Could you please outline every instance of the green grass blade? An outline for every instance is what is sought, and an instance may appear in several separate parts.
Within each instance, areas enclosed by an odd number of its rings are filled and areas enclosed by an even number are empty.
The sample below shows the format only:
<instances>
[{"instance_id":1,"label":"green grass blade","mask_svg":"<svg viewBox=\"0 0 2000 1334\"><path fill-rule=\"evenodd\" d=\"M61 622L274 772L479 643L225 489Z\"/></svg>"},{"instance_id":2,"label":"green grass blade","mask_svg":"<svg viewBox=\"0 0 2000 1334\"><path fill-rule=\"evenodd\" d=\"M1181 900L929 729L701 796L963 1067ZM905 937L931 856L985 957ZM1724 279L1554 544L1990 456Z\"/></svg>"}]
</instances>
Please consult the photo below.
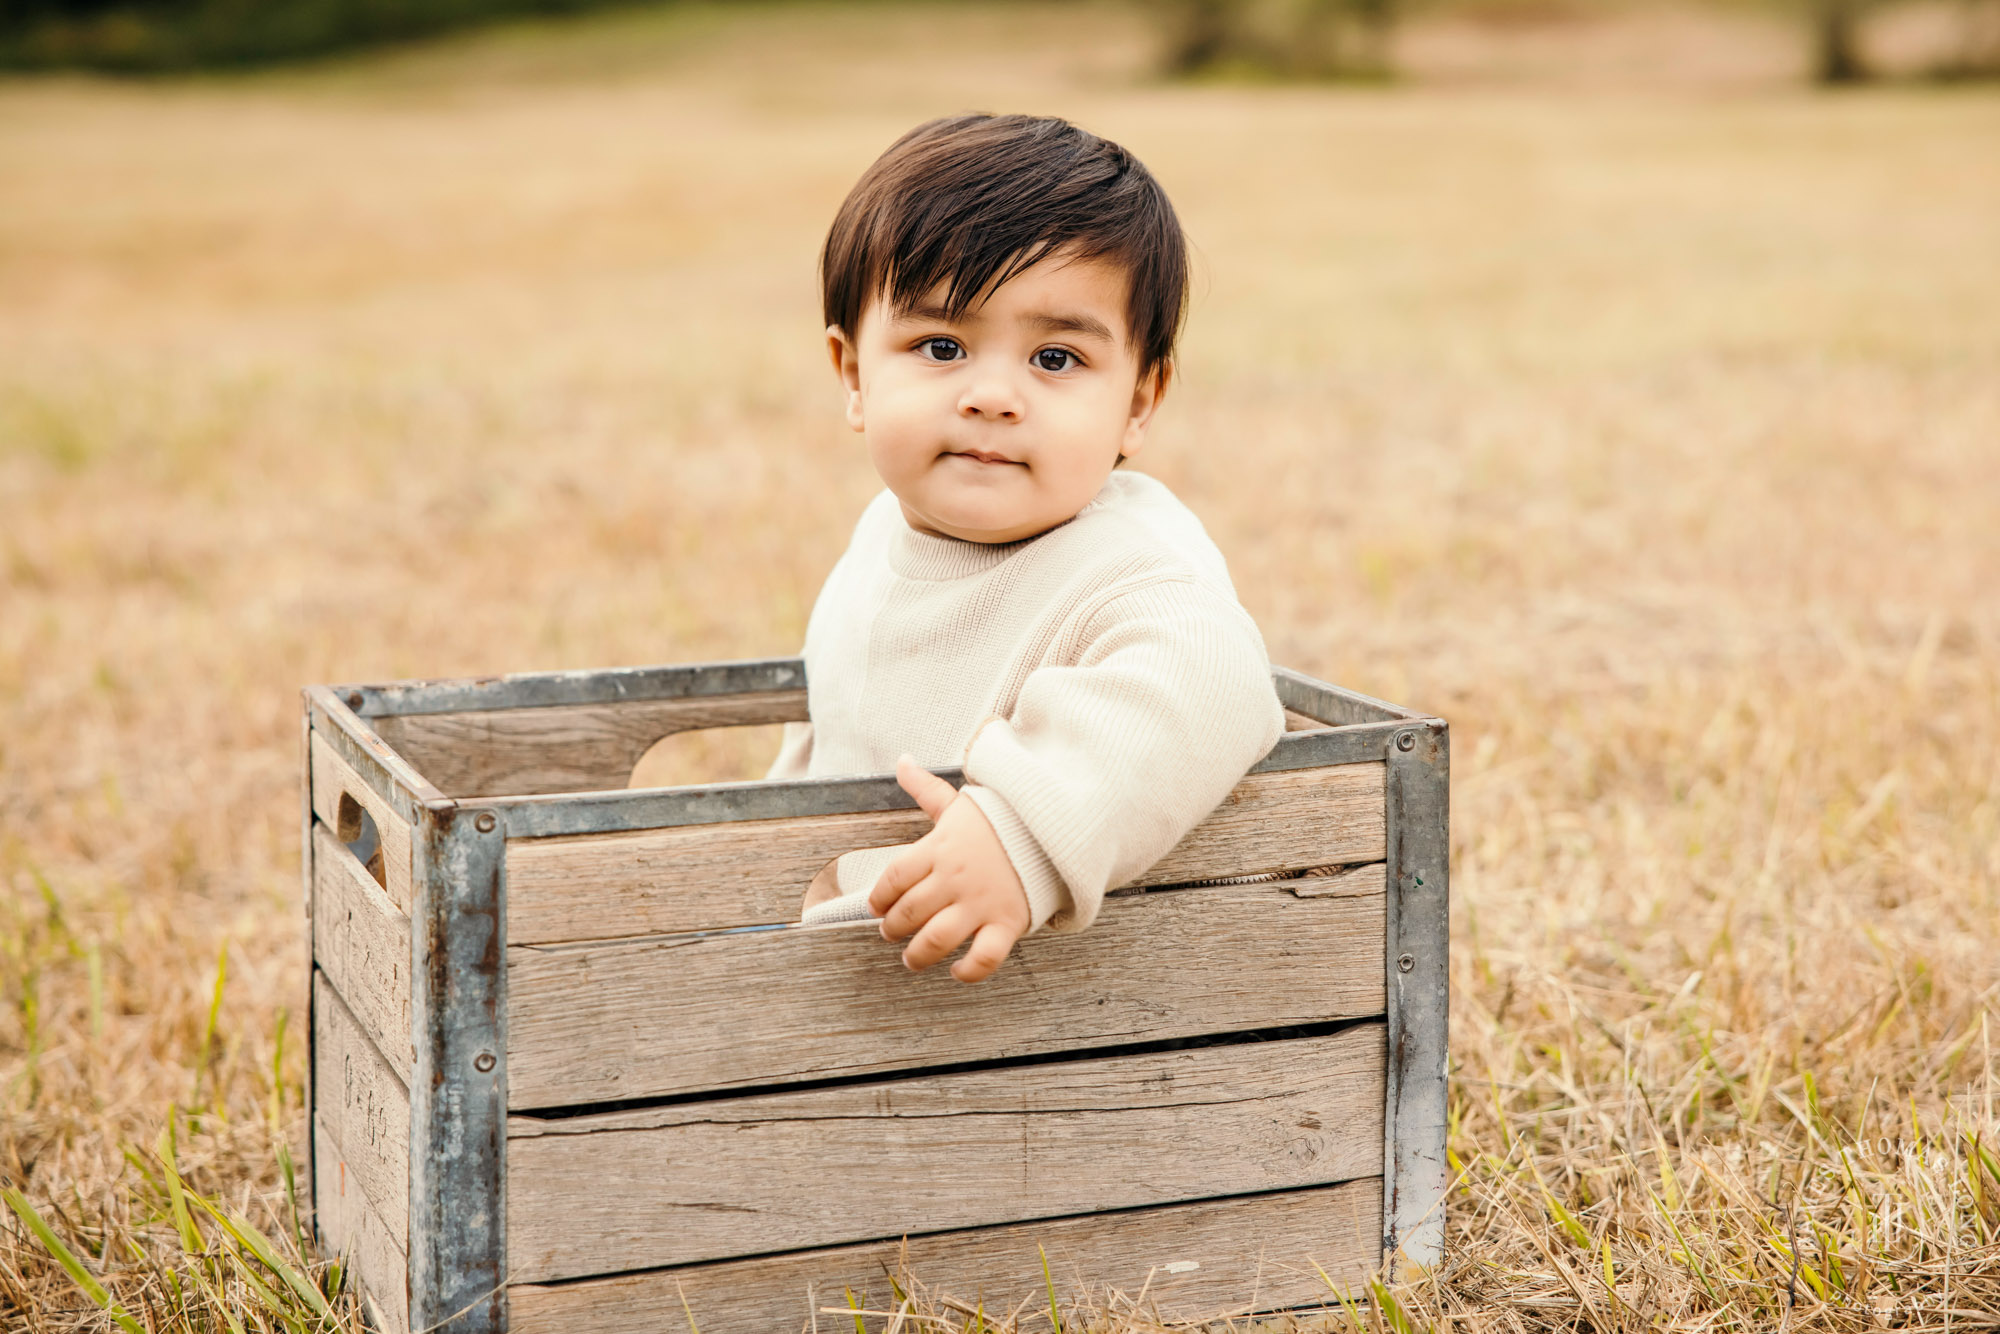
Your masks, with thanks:
<instances>
[{"instance_id":1,"label":"green grass blade","mask_svg":"<svg viewBox=\"0 0 2000 1334\"><path fill-rule=\"evenodd\" d=\"M178 1169L174 1127L176 1112L170 1107L167 1127L162 1131L157 1150L163 1165L163 1175L171 1214L184 1252L192 1257L206 1251L206 1243L187 1206L187 1193Z\"/></svg>"},{"instance_id":2,"label":"green grass blade","mask_svg":"<svg viewBox=\"0 0 2000 1334\"><path fill-rule=\"evenodd\" d=\"M304 1256L310 1253L310 1246L301 1223L298 1205L295 1167L287 1144L281 1140L278 1144L276 1154L284 1186L295 1254Z\"/></svg>"},{"instance_id":3,"label":"green grass blade","mask_svg":"<svg viewBox=\"0 0 2000 1334\"><path fill-rule=\"evenodd\" d=\"M1064 1328L1059 1311L1051 1274L1045 1250L1038 1243L1038 1249L1044 1276L1051 1321L1055 1334L1064 1334Z\"/></svg>"},{"instance_id":4,"label":"green grass blade","mask_svg":"<svg viewBox=\"0 0 2000 1334\"><path fill-rule=\"evenodd\" d=\"M268 1112L269 1122L274 1132L280 1131L282 1127L285 1083L283 1072L284 1049L288 1018L288 1010L281 1006L277 1014L271 1071L272 1085L270 1103Z\"/></svg>"},{"instance_id":5,"label":"green grass blade","mask_svg":"<svg viewBox=\"0 0 2000 1334\"><path fill-rule=\"evenodd\" d=\"M1576 1245L1587 1253L1592 1249L1587 1231L1580 1222L1547 1188L1543 1187L1546 1204L1562 1230Z\"/></svg>"},{"instance_id":6,"label":"green grass blade","mask_svg":"<svg viewBox=\"0 0 2000 1334\"><path fill-rule=\"evenodd\" d=\"M322 1319L331 1321L334 1315L320 1291L293 1267L284 1261L268 1238L244 1217L232 1214L230 1218L231 1231L267 1270L277 1277Z\"/></svg>"},{"instance_id":7,"label":"green grass blade","mask_svg":"<svg viewBox=\"0 0 2000 1334\"><path fill-rule=\"evenodd\" d=\"M216 1310L221 1313L231 1334L246 1334L245 1328L219 1290L203 1275L198 1271L191 1271Z\"/></svg>"},{"instance_id":8,"label":"green grass blade","mask_svg":"<svg viewBox=\"0 0 2000 1334\"><path fill-rule=\"evenodd\" d=\"M1355 1331L1366 1331L1368 1325L1363 1320L1358 1306L1346 1289L1335 1284L1323 1268L1315 1261L1313 1266L1329 1290L1340 1303L1348 1321Z\"/></svg>"},{"instance_id":9,"label":"green grass blade","mask_svg":"<svg viewBox=\"0 0 2000 1334\"><path fill-rule=\"evenodd\" d=\"M79 1287L128 1334L147 1334L134 1319L118 1304L53 1231L19 1190L12 1188L0 1189L0 1197Z\"/></svg>"},{"instance_id":10,"label":"green grass blade","mask_svg":"<svg viewBox=\"0 0 2000 1334\"><path fill-rule=\"evenodd\" d=\"M864 1320L860 1312L860 1305L851 1289L844 1289L845 1297L850 1310L854 1312L853 1317L856 1334L867 1334Z\"/></svg>"},{"instance_id":11,"label":"green grass blade","mask_svg":"<svg viewBox=\"0 0 2000 1334\"><path fill-rule=\"evenodd\" d=\"M192 1109L201 1109L200 1094L202 1084L208 1065L225 990L228 942L225 938L219 949L216 976L205 1028L196 1054L194 1088L190 1101Z\"/></svg>"},{"instance_id":12,"label":"green grass blade","mask_svg":"<svg viewBox=\"0 0 2000 1334\"><path fill-rule=\"evenodd\" d=\"M1370 1290L1394 1334L1418 1334L1417 1325L1403 1309L1389 1290L1381 1282L1370 1281Z\"/></svg>"}]
</instances>

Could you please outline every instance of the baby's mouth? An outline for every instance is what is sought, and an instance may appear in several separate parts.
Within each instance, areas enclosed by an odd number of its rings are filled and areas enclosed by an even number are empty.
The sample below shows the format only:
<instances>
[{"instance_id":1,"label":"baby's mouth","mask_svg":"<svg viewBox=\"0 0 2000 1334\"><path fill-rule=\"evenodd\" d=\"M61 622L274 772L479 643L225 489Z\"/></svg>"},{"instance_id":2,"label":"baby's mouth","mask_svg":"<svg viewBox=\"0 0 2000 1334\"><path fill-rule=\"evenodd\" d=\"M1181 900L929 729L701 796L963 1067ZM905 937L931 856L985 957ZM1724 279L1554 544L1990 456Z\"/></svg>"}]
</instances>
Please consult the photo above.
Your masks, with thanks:
<instances>
[{"instance_id":1,"label":"baby's mouth","mask_svg":"<svg viewBox=\"0 0 2000 1334\"><path fill-rule=\"evenodd\" d=\"M983 465L1004 465L1025 466L1020 461L998 454L974 449L946 450L946 456L967 459Z\"/></svg>"}]
</instances>

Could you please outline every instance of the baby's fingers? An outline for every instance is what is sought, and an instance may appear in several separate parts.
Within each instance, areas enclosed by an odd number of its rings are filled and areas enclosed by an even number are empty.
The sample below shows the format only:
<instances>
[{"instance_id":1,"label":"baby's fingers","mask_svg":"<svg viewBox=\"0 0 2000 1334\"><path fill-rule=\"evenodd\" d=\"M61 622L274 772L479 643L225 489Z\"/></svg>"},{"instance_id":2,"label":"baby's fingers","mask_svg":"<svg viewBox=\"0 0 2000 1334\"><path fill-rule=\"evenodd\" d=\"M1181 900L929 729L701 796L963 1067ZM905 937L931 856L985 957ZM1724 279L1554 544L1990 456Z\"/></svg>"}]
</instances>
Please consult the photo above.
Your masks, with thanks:
<instances>
[{"instance_id":1,"label":"baby's fingers","mask_svg":"<svg viewBox=\"0 0 2000 1334\"><path fill-rule=\"evenodd\" d=\"M871 909L877 917L886 917L890 908L906 893L932 873L933 857L920 841L897 855L884 869L868 897Z\"/></svg>"},{"instance_id":2,"label":"baby's fingers","mask_svg":"<svg viewBox=\"0 0 2000 1334\"><path fill-rule=\"evenodd\" d=\"M972 912L961 904L952 903L933 915L905 948L902 955L904 963L913 971L921 971L944 959L971 935L978 924Z\"/></svg>"},{"instance_id":3,"label":"baby's fingers","mask_svg":"<svg viewBox=\"0 0 2000 1334\"><path fill-rule=\"evenodd\" d=\"M890 911L882 918L882 935L890 941L901 940L920 930L928 920L954 900L949 888L941 876L931 875L900 896Z\"/></svg>"},{"instance_id":4,"label":"baby's fingers","mask_svg":"<svg viewBox=\"0 0 2000 1334\"><path fill-rule=\"evenodd\" d=\"M963 983L976 983L989 977L1001 966L1022 933L1009 923L989 922L979 929L964 957L954 964L951 970L954 977Z\"/></svg>"}]
</instances>

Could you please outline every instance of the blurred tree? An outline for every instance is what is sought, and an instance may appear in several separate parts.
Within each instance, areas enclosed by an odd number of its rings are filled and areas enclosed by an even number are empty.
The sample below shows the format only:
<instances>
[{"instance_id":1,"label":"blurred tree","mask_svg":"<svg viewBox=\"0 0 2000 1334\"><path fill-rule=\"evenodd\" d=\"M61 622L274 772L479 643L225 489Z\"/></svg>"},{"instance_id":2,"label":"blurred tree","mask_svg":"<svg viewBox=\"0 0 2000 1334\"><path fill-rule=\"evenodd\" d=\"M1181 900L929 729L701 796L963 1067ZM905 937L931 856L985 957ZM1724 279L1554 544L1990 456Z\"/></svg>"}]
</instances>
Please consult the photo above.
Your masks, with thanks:
<instances>
[{"instance_id":1,"label":"blurred tree","mask_svg":"<svg viewBox=\"0 0 2000 1334\"><path fill-rule=\"evenodd\" d=\"M566 12L601 6L608 0L0 0L0 68L84 68L136 71L247 64L312 56L339 49L404 40L509 16Z\"/></svg>"},{"instance_id":2,"label":"blurred tree","mask_svg":"<svg viewBox=\"0 0 2000 1334\"><path fill-rule=\"evenodd\" d=\"M1959 50L1934 72L1948 78L2000 78L2000 0L1960 0Z\"/></svg>"},{"instance_id":3,"label":"blurred tree","mask_svg":"<svg viewBox=\"0 0 2000 1334\"><path fill-rule=\"evenodd\" d=\"M1396 0L1176 0L1161 7L1169 21L1168 67L1173 73L1186 74L1234 67L1303 78L1382 77L1389 71L1389 39L1396 15Z\"/></svg>"},{"instance_id":4,"label":"blurred tree","mask_svg":"<svg viewBox=\"0 0 2000 1334\"><path fill-rule=\"evenodd\" d=\"M1841 84L1857 82L1867 77L1867 71L1860 52L1858 30L1864 0L1810 0L1809 13L1813 29L1815 78L1822 84Z\"/></svg>"}]
</instances>

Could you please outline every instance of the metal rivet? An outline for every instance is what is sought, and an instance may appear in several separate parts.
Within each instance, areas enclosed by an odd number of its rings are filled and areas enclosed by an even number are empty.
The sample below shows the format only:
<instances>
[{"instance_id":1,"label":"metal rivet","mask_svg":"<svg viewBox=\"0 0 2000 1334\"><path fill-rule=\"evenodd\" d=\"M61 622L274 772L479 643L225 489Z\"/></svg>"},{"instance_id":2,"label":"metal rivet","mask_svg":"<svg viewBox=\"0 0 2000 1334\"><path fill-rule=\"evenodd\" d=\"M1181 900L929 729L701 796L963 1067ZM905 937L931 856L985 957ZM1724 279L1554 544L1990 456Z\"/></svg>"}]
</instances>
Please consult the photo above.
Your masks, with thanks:
<instances>
[{"instance_id":1,"label":"metal rivet","mask_svg":"<svg viewBox=\"0 0 2000 1334\"><path fill-rule=\"evenodd\" d=\"M475 826L479 832L490 833L495 829L497 821L494 815L489 812L481 812L475 820Z\"/></svg>"},{"instance_id":2,"label":"metal rivet","mask_svg":"<svg viewBox=\"0 0 2000 1334\"><path fill-rule=\"evenodd\" d=\"M1405 953L1400 956L1398 960L1399 970L1404 973L1412 972L1415 964L1415 960L1413 954Z\"/></svg>"},{"instance_id":3,"label":"metal rivet","mask_svg":"<svg viewBox=\"0 0 2000 1334\"><path fill-rule=\"evenodd\" d=\"M1398 734L1396 741L1396 745L1399 750L1406 752L1412 751L1416 744L1416 738L1413 732L1406 731Z\"/></svg>"},{"instance_id":4,"label":"metal rivet","mask_svg":"<svg viewBox=\"0 0 2000 1334\"><path fill-rule=\"evenodd\" d=\"M364 698L360 691L349 692L346 698L346 702L350 708L358 709L364 704Z\"/></svg>"},{"instance_id":5,"label":"metal rivet","mask_svg":"<svg viewBox=\"0 0 2000 1334\"><path fill-rule=\"evenodd\" d=\"M481 1052L475 1059L474 1063L476 1070L483 1074L490 1073L495 1067L497 1059L490 1053Z\"/></svg>"}]
</instances>

